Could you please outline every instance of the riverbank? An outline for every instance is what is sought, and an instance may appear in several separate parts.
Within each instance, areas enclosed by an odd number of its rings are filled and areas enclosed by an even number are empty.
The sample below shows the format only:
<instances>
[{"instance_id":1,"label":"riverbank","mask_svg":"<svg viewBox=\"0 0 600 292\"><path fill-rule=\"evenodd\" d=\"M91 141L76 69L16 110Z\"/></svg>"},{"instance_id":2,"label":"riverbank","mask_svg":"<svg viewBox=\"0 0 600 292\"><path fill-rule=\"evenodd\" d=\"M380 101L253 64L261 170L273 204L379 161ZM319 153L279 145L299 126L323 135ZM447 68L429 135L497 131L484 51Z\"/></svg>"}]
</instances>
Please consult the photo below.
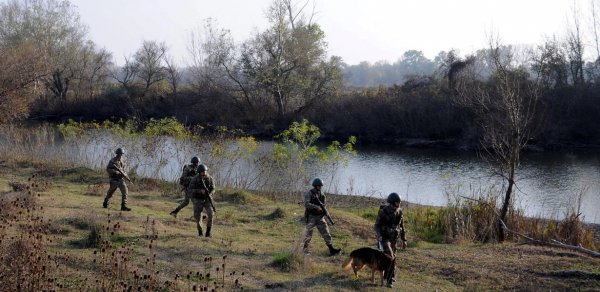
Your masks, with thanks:
<instances>
[{"instance_id":1,"label":"riverbank","mask_svg":"<svg viewBox=\"0 0 600 292\"><path fill-rule=\"evenodd\" d=\"M381 289L368 281L369 269L360 272L360 280L353 280L352 273L339 268L351 250L365 246L374 247L375 239L372 226L381 199L349 196L330 196L330 213L336 222L331 228L334 244L344 249L343 255L331 257L317 232L313 237L311 255L303 255L300 250L304 229L302 220L303 208L297 198L281 198L266 194L220 189L215 196L217 210L212 238L200 238L196 235L190 207L185 208L177 219L167 215L177 204L178 196L168 183L140 178L130 188L129 204L133 212L118 212L118 195L107 209L100 208L107 186L104 173L85 169L23 162L13 166L0 165L0 189L3 205L18 198L27 197L27 185L31 185L32 205L44 209L38 213L47 222L45 234L52 240L43 244L48 254L59 266L51 271L64 290L80 290L104 287L121 287L121 282L134 287L141 282L157 288L169 282L169 291L191 290L193 285L224 286L227 291L241 288L245 290L304 291L377 291ZM408 225L409 249L399 252L399 273L395 288L401 291L428 290L456 291L471 290L567 290L571 289L594 290L600 283L596 259L567 250L514 243L494 244L476 244L468 242L453 244L435 244L415 238L414 226ZM4 224L2 245L3 260L15 255L10 243L26 233L26 224L15 222L10 227ZM100 233L109 245L103 245L92 242L94 232ZM152 275L154 280L138 280L138 275ZM121 273L117 280L111 280L111 271ZM564 272L576 269L586 272L581 274ZM27 257L16 261L27 265ZM17 219L29 212L15 213ZM2 269L6 269L9 263L2 261ZM3 210L18 210L17 205ZM124 261L110 255L121 255ZM25 186L21 192L18 186Z\"/></svg>"}]
</instances>

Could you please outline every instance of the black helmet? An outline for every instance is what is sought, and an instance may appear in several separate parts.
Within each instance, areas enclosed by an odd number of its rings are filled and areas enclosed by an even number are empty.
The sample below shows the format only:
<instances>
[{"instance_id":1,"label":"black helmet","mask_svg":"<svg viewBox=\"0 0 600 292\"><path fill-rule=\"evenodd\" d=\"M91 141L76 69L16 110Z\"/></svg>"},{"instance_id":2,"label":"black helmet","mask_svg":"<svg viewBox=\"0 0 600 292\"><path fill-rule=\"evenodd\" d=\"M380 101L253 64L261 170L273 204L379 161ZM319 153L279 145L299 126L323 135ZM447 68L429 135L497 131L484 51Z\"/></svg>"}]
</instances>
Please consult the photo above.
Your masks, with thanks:
<instances>
[{"instance_id":1,"label":"black helmet","mask_svg":"<svg viewBox=\"0 0 600 292\"><path fill-rule=\"evenodd\" d=\"M124 150L121 148L117 148L115 152L117 154L125 154Z\"/></svg>"},{"instance_id":2,"label":"black helmet","mask_svg":"<svg viewBox=\"0 0 600 292\"><path fill-rule=\"evenodd\" d=\"M192 158L191 161L192 164L198 164L199 162L199 158L195 156L195 157Z\"/></svg>"},{"instance_id":3,"label":"black helmet","mask_svg":"<svg viewBox=\"0 0 600 292\"><path fill-rule=\"evenodd\" d=\"M312 186L323 186L323 181L319 178L315 178L312 182Z\"/></svg>"},{"instance_id":4,"label":"black helmet","mask_svg":"<svg viewBox=\"0 0 600 292\"><path fill-rule=\"evenodd\" d=\"M208 169L204 164L200 164L197 168L197 171L198 173L207 171Z\"/></svg>"},{"instance_id":5,"label":"black helmet","mask_svg":"<svg viewBox=\"0 0 600 292\"><path fill-rule=\"evenodd\" d=\"M391 204L397 202L401 202L400 196L397 193L393 192L388 195L387 202Z\"/></svg>"}]
</instances>

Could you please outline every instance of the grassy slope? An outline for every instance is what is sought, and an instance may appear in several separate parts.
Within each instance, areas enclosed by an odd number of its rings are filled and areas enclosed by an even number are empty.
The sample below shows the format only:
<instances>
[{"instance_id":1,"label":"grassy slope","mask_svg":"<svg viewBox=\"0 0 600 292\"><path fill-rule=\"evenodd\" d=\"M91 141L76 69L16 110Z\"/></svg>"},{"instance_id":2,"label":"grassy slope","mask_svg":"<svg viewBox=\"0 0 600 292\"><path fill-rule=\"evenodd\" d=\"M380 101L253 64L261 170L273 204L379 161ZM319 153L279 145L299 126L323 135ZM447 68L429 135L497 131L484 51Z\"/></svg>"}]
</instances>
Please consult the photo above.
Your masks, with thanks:
<instances>
[{"instance_id":1,"label":"grassy slope","mask_svg":"<svg viewBox=\"0 0 600 292\"><path fill-rule=\"evenodd\" d=\"M194 223L189 219L192 213L191 205L182 210L177 220L167 214L177 205L176 197L160 187L144 188L147 184L132 185L129 201L132 212L122 213L118 211L120 195L117 191L108 210L101 208L103 196L107 188L104 175L84 168L64 169L56 167L23 165L16 167L0 166L0 193L10 192L9 182L25 182L34 172L40 185L39 205L44 206L45 217L50 220L54 236L52 251L64 257L65 267L58 271L67 277L72 273L93 277L97 275L92 262L95 257L93 248L81 248L76 244L88 235L91 225L107 225L107 218L121 226L113 241L116 245L126 244L132 247L135 265L158 271L166 278L172 279L176 273L182 275L207 269L203 258L214 256L213 268L222 264L222 256L227 255L226 270L235 271L237 275L225 277L229 284L237 277L246 290L273 287L277 290L309 290L313 291L354 290L368 291L381 289L366 280L370 274L367 267L360 275L360 280L352 280L352 271L343 271L340 267L350 250L364 246L373 246L375 240L372 228L373 221L360 215L374 212L379 204L377 200L354 198L332 198L330 209L337 224L332 229L334 245L344 247L345 255L329 257L326 248L316 229L312 244L313 255L303 256L299 251L305 227L302 222L303 206L295 202L273 201L254 194L219 191L216 196L217 210L212 239L196 237ZM600 261L570 251L512 243L482 245L469 243L448 245L417 242L409 235L409 249L399 252L399 270L396 287L403 291L438 290L442 291L515 289L531 290L600 289ZM296 253L299 257L292 265L292 272L287 272L272 264L277 254L282 252ZM552 277L553 272L573 269L584 270L593 273L594 277ZM143 263L152 253L156 253L156 264L152 266ZM271 215L279 207L283 212L284 218L273 219ZM189 289L190 283L182 280L179 288ZM157 236L150 249L149 235ZM236 202L235 198L243 198L245 202Z\"/></svg>"}]
</instances>

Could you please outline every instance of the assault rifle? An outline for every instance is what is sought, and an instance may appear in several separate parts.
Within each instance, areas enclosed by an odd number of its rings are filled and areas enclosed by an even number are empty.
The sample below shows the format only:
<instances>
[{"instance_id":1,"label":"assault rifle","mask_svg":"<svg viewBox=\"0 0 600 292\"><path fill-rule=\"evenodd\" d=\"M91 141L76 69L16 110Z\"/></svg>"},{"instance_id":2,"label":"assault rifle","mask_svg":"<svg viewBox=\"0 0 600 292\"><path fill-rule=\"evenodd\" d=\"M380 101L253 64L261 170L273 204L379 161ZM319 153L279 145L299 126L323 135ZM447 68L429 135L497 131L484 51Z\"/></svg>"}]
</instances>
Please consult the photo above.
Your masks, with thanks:
<instances>
[{"instance_id":1,"label":"assault rifle","mask_svg":"<svg viewBox=\"0 0 600 292\"><path fill-rule=\"evenodd\" d=\"M207 194L209 202L214 211L215 213L216 211L216 210L212 196L209 191L205 184L203 179L201 177L200 179L201 181Z\"/></svg>"},{"instance_id":2,"label":"assault rifle","mask_svg":"<svg viewBox=\"0 0 600 292\"><path fill-rule=\"evenodd\" d=\"M113 169L117 171L122 174L125 179L129 182L133 184L133 182L127 174L127 173L115 165L113 165Z\"/></svg>"},{"instance_id":3,"label":"assault rifle","mask_svg":"<svg viewBox=\"0 0 600 292\"><path fill-rule=\"evenodd\" d=\"M332 225L334 225L335 224L330 215L324 204L322 203L318 197L319 196L315 196L317 205L323 210L324 214L324 215L328 220L331 224Z\"/></svg>"}]
</instances>

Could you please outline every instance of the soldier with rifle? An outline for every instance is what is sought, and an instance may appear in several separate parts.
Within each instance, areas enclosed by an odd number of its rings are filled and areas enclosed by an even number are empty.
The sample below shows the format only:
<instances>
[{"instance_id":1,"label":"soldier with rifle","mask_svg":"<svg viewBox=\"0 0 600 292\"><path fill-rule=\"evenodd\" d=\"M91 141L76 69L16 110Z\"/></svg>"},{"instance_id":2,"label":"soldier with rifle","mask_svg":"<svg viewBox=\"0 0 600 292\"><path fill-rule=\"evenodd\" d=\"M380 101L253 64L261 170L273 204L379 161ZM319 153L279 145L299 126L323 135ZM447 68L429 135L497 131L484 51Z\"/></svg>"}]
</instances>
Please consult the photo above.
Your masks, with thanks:
<instances>
[{"instance_id":1,"label":"soldier with rifle","mask_svg":"<svg viewBox=\"0 0 600 292\"><path fill-rule=\"evenodd\" d=\"M127 199L128 189L125 180L132 183L132 181L124 170L125 166L123 159L124 151L122 148L117 148L115 152L116 156L111 159L108 164L106 168L109 176L109 181L110 185L105 198L103 202L103 208L108 208L108 204L110 199L118 187L122 195L121 204L121 211L131 211L131 209L127 207Z\"/></svg>"},{"instance_id":2,"label":"soldier with rifle","mask_svg":"<svg viewBox=\"0 0 600 292\"><path fill-rule=\"evenodd\" d=\"M303 249L306 254L310 253L309 246L310 240L311 242L314 227L316 226L329 249L330 255L335 255L340 253L341 249L332 247L332 238L330 234L327 222L325 220L326 217L333 226L334 223L328 211L325 207L325 195L321 190L323 186L323 181L319 178L315 178L312 183L313 188L305 193L304 197L306 228L306 232Z\"/></svg>"},{"instance_id":3,"label":"soldier with rifle","mask_svg":"<svg viewBox=\"0 0 600 292\"><path fill-rule=\"evenodd\" d=\"M199 157L193 157L190 164L184 166L182 172L179 182L185 194L184 200L169 214L176 218L178 212L182 209L189 204L190 199L188 195L188 190L187 190L192 179L194 177L197 175L197 170L199 162Z\"/></svg>"},{"instance_id":4,"label":"soldier with rifle","mask_svg":"<svg viewBox=\"0 0 600 292\"><path fill-rule=\"evenodd\" d=\"M406 249L407 245L406 235L406 231L404 227L403 213L401 207L401 198L397 193L393 192L388 195L387 200L388 204L380 206L380 209L374 227L377 236L378 242L381 245L383 252L393 258L396 258L397 243L399 238L401 241L401 245L402 249ZM387 286L392 288L395 280L395 265L394 270L387 277Z\"/></svg>"},{"instance_id":5,"label":"soldier with rifle","mask_svg":"<svg viewBox=\"0 0 600 292\"><path fill-rule=\"evenodd\" d=\"M210 238L214 212L216 212L212 195L213 195L215 189L212 177L207 174L207 168L204 164L200 164L197 169L197 174L191 181L188 188L188 197L192 200L194 211L194 219L195 219L199 236L203 236L202 221L201 213L205 211L207 215L207 223L205 236Z\"/></svg>"}]
</instances>

